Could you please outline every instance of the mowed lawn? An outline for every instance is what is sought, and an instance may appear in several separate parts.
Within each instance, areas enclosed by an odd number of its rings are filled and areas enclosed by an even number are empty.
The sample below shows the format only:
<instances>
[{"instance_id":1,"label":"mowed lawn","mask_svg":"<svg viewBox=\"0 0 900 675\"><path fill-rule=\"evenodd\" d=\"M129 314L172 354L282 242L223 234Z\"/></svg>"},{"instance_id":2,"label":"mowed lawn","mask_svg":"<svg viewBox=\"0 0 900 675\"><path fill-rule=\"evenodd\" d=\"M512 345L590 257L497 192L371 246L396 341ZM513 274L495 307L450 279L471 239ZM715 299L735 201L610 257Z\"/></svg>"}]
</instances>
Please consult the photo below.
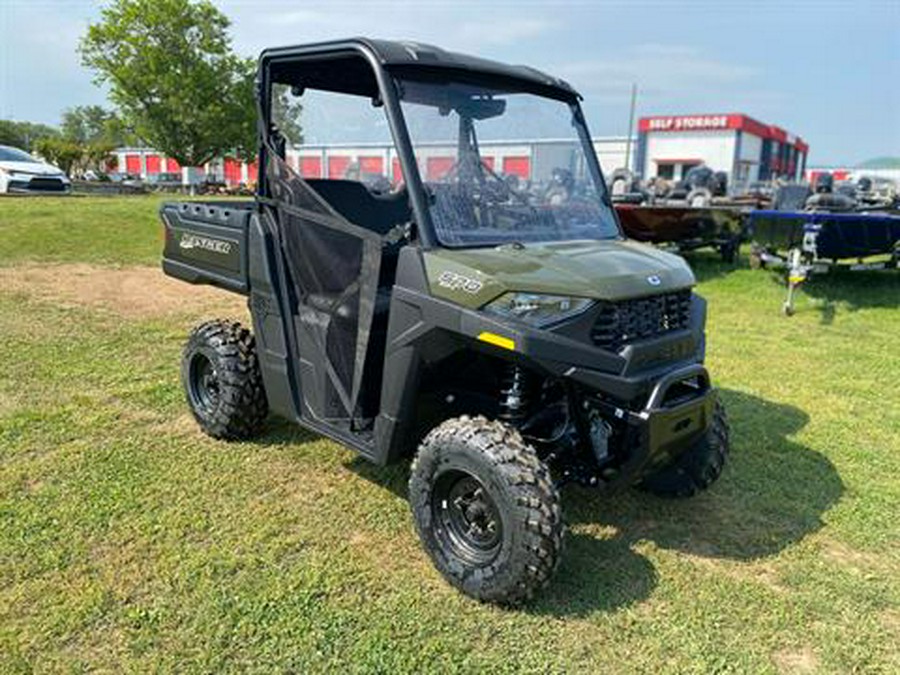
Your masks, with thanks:
<instances>
[{"instance_id":1,"label":"mowed lawn","mask_svg":"<svg viewBox=\"0 0 900 675\"><path fill-rule=\"evenodd\" d=\"M272 418L259 442L226 445L201 436L186 411L178 378L180 348L192 324L225 311L244 316L241 301L188 286L168 285L156 271L161 240L156 198L0 199L0 672L397 672L900 673L900 275L888 273L849 274L812 282L800 295L793 319L780 315L783 290L775 274L721 265L711 255L692 258L709 305L708 364L731 415L734 454L720 482L700 498L674 503L631 491L610 500L574 486L563 494L568 530L564 561L554 582L534 604L515 611L481 605L450 590L419 549L405 500L406 467L372 468L344 448Z\"/></svg>"}]
</instances>

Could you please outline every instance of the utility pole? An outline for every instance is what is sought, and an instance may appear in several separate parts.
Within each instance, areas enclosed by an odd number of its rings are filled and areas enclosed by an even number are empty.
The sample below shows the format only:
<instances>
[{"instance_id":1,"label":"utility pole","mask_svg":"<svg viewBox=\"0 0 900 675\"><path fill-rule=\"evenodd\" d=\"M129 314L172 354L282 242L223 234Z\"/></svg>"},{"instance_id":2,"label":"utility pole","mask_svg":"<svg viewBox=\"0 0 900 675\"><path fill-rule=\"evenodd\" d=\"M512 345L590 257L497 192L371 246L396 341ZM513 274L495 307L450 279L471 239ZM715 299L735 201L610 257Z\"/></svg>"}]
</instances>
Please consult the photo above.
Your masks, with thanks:
<instances>
[{"instance_id":1,"label":"utility pole","mask_svg":"<svg viewBox=\"0 0 900 675\"><path fill-rule=\"evenodd\" d=\"M632 133L635 112L637 91L637 84L633 82L631 92L631 97L629 119L626 142L625 168L629 171L631 171L630 161L631 155Z\"/></svg>"}]
</instances>

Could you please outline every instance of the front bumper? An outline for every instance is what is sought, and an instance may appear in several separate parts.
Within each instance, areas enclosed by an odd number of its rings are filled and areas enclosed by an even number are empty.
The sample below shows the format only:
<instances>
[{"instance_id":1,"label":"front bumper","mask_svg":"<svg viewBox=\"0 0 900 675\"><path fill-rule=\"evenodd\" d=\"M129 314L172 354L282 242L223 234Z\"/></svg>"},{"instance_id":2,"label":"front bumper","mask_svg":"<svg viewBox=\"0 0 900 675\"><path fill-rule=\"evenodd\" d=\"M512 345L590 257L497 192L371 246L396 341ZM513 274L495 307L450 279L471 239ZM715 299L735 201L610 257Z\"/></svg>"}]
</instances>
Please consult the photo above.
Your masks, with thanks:
<instances>
[{"instance_id":1,"label":"front bumper","mask_svg":"<svg viewBox=\"0 0 900 675\"><path fill-rule=\"evenodd\" d=\"M712 424L717 398L716 390L711 386L707 370L700 363L670 371L657 382L642 409L634 410L620 407L600 397L590 397L591 404L609 419L618 420L625 425L632 450L629 458L616 479L617 484L630 485L642 477L670 463L700 439Z\"/></svg>"}]
</instances>

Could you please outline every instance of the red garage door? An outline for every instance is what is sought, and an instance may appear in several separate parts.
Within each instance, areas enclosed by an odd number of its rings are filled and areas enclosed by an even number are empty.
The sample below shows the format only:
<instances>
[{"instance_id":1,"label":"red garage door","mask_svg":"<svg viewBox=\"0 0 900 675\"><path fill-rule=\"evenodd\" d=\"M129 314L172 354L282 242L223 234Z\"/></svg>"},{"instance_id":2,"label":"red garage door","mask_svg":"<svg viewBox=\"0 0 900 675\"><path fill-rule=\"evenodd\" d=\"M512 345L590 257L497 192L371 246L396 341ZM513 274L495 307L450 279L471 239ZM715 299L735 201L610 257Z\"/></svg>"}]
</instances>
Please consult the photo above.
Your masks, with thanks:
<instances>
[{"instance_id":1,"label":"red garage door","mask_svg":"<svg viewBox=\"0 0 900 675\"><path fill-rule=\"evenodd\" d=\"M435 181L442 179L452 168L455 162L454 157L428 157L426 164L426 180Z\"/></svg>"},{"instance_id":2,"label":"red garage door","mask_svg":"<svg viewBox=\"0 0 900 675\"><path fill-rule=\"evenodd\" d=\"M224 178L226 183L230 185L238 185L241 181L241 163L237 160L233 158L225 158L224 163Z\"/></svg>"},{"instance_id":3,"label":"red garage door","mask_svg":"<svg viewBox=\"0 0 900 675\"><path fill-rule=\"evenodd\" d=\"M343 179L350 162L350 157L344 156L334 156L328 158L328 178L333 179Z\"/></svg>"},{"instance_id":4,"label":"red garage door","mask_svg":"<svg viewBox=\"0 0 900 675\"><path fill-rule=\"evenodd\" d=\"M135 154L128 154L125 158L125 172L129 174L141 174L141 163L139 155Z\"/></svg>"},{"instance_id":5,"label":"red garage door","mask_svg":"<svg viewBox=\"0 0 900 675\"><path fill-rule=\"evenodd\" d=\"M361 156L359 159L360 169L362 173L369 174L383 174L384 170L384 165L383 158L379 156Z\"/></svg>"},{"instance_id":6,"label":"red garage door","mask_svg":"<svg viewBox=\"0 0 900 675\"><path fill-rule=\"evenodd\" d=\"M403 183L403 177L400 162L398 158L393 158L391 165L392 180L395 184L399 184Z\"/></svg>"},{"instance_id":7,"label":"red garage door","mask_svg":"<svg viewBox=\"0 0 900 675\"><path fill-rule=\"evenodd\" d=\"M322 165L320 157L299 157L299 168L301 176L305 178L322 178Z\"/></svg>"},{"instance_id":8,"label":"red garage door","mask_svg":"<svg viewBox=\"0 0 900 675\"><path fill-rule=\"evenodd\" d=\"M146 168L147 174L156 174L160 173L161 169L161 157L157 155L146 155Z\"/></svg>"},{"instance_id":9,"label":"red garage door","mask_svg":"<svg viewBox=\"0 0 900 675\"><path fill-rule=\"evenodd\" d=\"M528 179L530 176L530 157L523 157L509 156L503 158L503 173L517 176L523 179Z\"/></svg>"},{"instance_id":10,"label":"red garage door","mask_svg":"<svg viewBox=\"0 0 900 675\"><path fill-rule=\"evenodd\" d=\"M255 160L248 164L248 169L247 174L249 183L256 183L258 178L258 162Z\"/></svg>"},{"instance_id":11,"label":"red garage door","mask_svg":"<svg viewBox=\"0 0 900 675\"><path fill-rule=\"evenodd\" d=\"M175 159L169 158L166 161L166 172L181 172L181 166Z\"/></svg>"}]
</instances>

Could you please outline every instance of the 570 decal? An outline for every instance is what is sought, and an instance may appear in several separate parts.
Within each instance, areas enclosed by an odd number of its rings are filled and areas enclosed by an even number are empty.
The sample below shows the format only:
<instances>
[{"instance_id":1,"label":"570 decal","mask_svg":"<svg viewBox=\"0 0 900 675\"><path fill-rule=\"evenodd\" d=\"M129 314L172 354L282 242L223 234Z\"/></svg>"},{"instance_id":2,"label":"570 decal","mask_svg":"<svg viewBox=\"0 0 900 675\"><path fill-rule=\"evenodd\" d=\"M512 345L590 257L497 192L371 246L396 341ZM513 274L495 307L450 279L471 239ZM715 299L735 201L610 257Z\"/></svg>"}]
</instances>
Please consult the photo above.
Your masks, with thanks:
<instances>
[{"instance_id":1,"label":"570 decal","mask_svg":"<svg viewBox=\"0 0 900 675\"><path fill-rule=\"evenodd\" d=\"M476 294L482 289L483 285L481 281L447 270L440 274L438 281L439 286L453 290L460 290L470 294Z\"/></svg>"}]
</instances>

